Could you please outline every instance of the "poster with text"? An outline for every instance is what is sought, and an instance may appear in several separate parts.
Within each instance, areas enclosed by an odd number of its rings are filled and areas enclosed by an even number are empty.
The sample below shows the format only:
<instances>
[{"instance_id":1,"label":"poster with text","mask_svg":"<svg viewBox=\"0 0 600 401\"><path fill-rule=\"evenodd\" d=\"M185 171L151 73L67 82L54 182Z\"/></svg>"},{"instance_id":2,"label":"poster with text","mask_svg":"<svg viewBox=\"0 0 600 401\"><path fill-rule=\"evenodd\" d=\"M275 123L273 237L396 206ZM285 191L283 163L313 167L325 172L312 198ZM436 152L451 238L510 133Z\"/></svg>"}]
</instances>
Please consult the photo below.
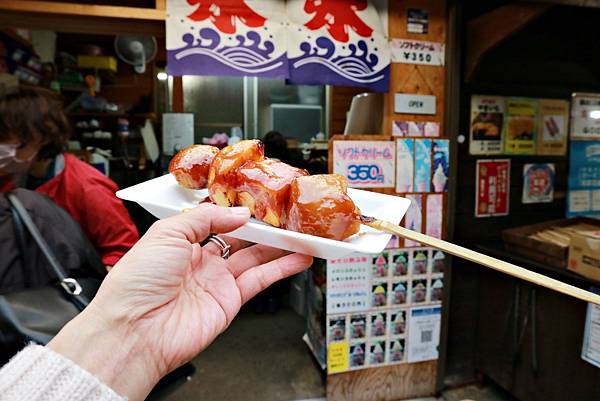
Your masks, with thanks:
<instances>
[{"instance_id":1,"label":"poster with text","mask_svg":"<svg viewBox=\"0 0 600 401\"><path fill-rule=\"evenodd\" d=\"M533 99L519 98L508 98L506 101L506 108L507 112L506 117L504 141L504 149L506 154L536 154L536 137L537 123L536 119L537 113L537 100Z\"/></svg>"},{"instance_id":2,"label":"poster with text","mask_svg":"<svg viewBox=\"0 0 600 401\"><path fill-rule=\"evenodd\" d=\"M600 94L592 94L576 93L572 95L571 116L571 124L570 137L574 140L596 140L600 139Z\"/></svg>"},{"instance_id":3,"label":"poster with text","mask_svg":"<svg viewBox=\"0 0 600 401\"><path fill-rule=\"evenodd\" d=\"M408 362L411 363L437 359L441 324L441 306L426 306L428 307L412 308L410 312L408 335Z\"/></svg>"},{"instance_id":4,"label":"poster with text","mask_svg":"<svg viewBox=\"0 0 600 401\"><path fill-rule=\"evenodd\" d=\"M397 139L396 144L397 169L396 172L396 192L401 193L413 192L414 161L414 139Z\"/></svg>"},{"instance_id":5,"label":"poster with text","mask_svg":"<svg viewBox=\"0 0 600 401\"><path fill-rule=\"evenodd\" d=\"M547 203L553 201L554 193L554 186L555 168L554 164L548 163L540 163L536 164L525 164L523 171L523 185L522 202L526 204L533 203Z\"/></svg>"},{"instance_id":6,"label":"poster with text","mask_svg":"<svg viewBox=\"0 0 600 401\"><path fill-rule=\"evenodd\" d=\"M419 121L397 120L392 122L392 135L399 137L440 137L440 127L438 122L428 121Z\"/></svg>"},{"instance_id":7,"label":"poster with text","mask_svg":"<svg viewBox=\"0 0 600 401\"><path fill-rule=\"evenodd\" d=\"M510 170L510 159L503 159L501 160L478 160L476 166L476 190L475 213L475 217L487 217L508 215L509 211Z\"/></svg>"},{"instance_id":8,"label":"poster with text","mask_svg":"<svg viewBox=\"0 0 600 401\"><path fill-rule=\"evenodd\" d=\"M395 38L390 40L390 44L391 58L393 63L416 64L435 66L443 66L445 63L445 44L443 43L425 41L408 39L401 39Z\"/></svg>"},{"instance_id":9,"label":"poster with text","mask_svg":"<svg viewBox=\"0 0 600 401\"><path fill-rule=\"evenodd\" d=\"M447 256L442 252L429 248L402 248L385 251L379 254L355 254L345 258L327 261L327 312L324 323L324 335L327 347L328 374L408 362L409 337L412 326L418 336L412 354L414 359L430 359L436 357L427 346L430 341L435 343L439 335L430 325L441 304L444 292L444 269ZM344 310L343 305L330 307L341 300L356 301L357 288L360 292L360 307L356 305ZM365 288L368 293L366 306L364 294ZM411 325L411 317L417 319ZM355 269L360 263L361 269Z\"/></svg>"},{"instance_id":10,"label":"poster with text","mask_svg":"<svg viewBox=\"0 0 600 401\"><path fill-rule=\"evenodd\" d=\"M449 161L450 159L449 140L445 139L437 139L433 141L433 157L432 180L433 192L446 192L448 188Z\"/></svg>"},{"instance_id":11,"label":"poster with text","mask_svg":"<svg viewBox=\"0 0 600 401\"><path fill-rule=\"evenodd\" d=\"M442 238L443 222L443 195L439 194L431 194L427 196L426 203L426 228L425 233L430 236L441 239Z\"/></svg>"},{"instance_id":12,"label":"poster with text","mask_svg":"<svg viewBox=\"0 0 600 401\"><path fill-rule=\"evenodd\" d=\"M600 141L571 141L570 148L567 206L567 217L581 216L596 217L600 217Z\"/></svg>"},{"instance_id":13,"label":"poster with text","mask_svg":"<svg viewBox=\"0 0 600 401\"><path fill-rule=\"evenodd\" d=\"M345 176L348 180L349 186L355 188L379 188L394 187L396 171L395 166L396 159L395 148L395 143L392 141L335 141L333 144L333 172Z\"/></svg>"},{"instance_id":14,"label":"poster with text","mask_svg":"<svg viewBox=\"0 0 600 401\"><path fill-rule=\"evenodd\" d=\"M537 153L541 155L565 155L567 150L569 109L569 102L564 100L550 99L540 99L538 102L538 127L537 148Z\"/></svg>"},{"instance_id":15,"label":"poster with text","mask_svg":"<svg viewBox=\"0 0 600 401\"><path fill-rule=\"evenodd\" d=\"M370 274L371 262L370 258L366 255L358 254L353 254L345 258L328 260L327 263L327 299L326 310L328 314L356 311L365 309L368 307L370 296L370 290L368 279Z\"/></svg>"},{"instance_id":16,"label":"poster with text","mask_svg":"<svg viewBox=\"0 0 600 401\"><path fill-rule=\"evenodd\" d=\"M432 149L432 139L415 139L415 148L414 171L414 192L430 192L431 188Z\"/></svg>"},{"instance_id":17,"label":"poster with text","mask_svg":"<svg viewBox=\"0 0 600 401\"><path fill-rule=\"evenodd\" d=\"M423 195L412 194L405 197L411 201L410 206L405 216L404 221L404 227L409 229L420 233L422 232L423 212ZM411 240L406 239L405 244L407 247L418 246L420 245L418 243Z\"/></svg>"},{"instance_id":18,"label":"poster with text","mask_svg":"<svg viewBox=\"0 0 600 401\"><path fill-rule=\"evenodd\" d=\"M588 302L584 331L584 336L581 355L582 359L595 366L600 368L600 306ZM590 291L596 294L600 294L600 289L592 287Z\"/></svg>"},{"instance_id":19,"label":"poster with text","mask_svg":"<svg viewBox=\"0 0 600 401\"><path fill-rule=\"evenodd\" d=\"M498 154L502 154L502 137L505 114L505 98L497 96L486 96L474 95L471 99L471 115L470 134L469 153L475 155Z\"/></svg>"}]
</instances>

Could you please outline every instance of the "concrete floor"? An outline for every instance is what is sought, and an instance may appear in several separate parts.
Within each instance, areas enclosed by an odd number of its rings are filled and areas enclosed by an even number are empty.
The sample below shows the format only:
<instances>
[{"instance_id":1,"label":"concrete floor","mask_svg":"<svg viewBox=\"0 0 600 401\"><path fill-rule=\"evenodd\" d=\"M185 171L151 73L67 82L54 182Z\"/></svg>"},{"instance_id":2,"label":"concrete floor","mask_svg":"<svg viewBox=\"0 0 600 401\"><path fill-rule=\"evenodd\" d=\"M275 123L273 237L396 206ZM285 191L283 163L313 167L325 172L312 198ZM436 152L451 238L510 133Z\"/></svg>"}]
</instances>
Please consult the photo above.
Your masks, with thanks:
<instances>
[{"instance_id":1,"label":"concrete floor","mask_svg":"<svg viewBox=\"0 0 600 401\"><path fill-rule=\"evenodd\" d=\"M320 398L325 394L324 378L302 338L305 332L304 319L289 309L283 309L273 315L258 315L250 311L242 311L226 332L222 335L205 351L192 362L197 370L192 380L186 383L170 397L168 401L287 401Z\"/></svg>"},{"instance_id":2,"label":"concrete floor","mask_svg":"<svg viewBox=\"0 0 600 401\"><path fill-rule=\"evenodd\" d=\"M405 401L518 401L513 398L502 390L493 385L488 385L483 387L472 385L444 391L440 397L431 397L415 399Z\"/></svg>"},{"instance_id":3,"label":"concrete floor","mask_svg":"<svg viewBox=\"0 0 600 401\"><path fill-rule=\"evenodd\" d=\"M325 401L325 382L322 373L301 338L304 333L304 319L289 309L284 309L273 315L264 314L258 315L249 310L243 310L226 332L222 335L204 352L192 362L197 370L193 378L169 397L168 401L299 401ZM445 391L440 398L432 397L406 401L516 401L499 389L492 385L482 387L469 386Z\"/></svg>"}]
</instances>

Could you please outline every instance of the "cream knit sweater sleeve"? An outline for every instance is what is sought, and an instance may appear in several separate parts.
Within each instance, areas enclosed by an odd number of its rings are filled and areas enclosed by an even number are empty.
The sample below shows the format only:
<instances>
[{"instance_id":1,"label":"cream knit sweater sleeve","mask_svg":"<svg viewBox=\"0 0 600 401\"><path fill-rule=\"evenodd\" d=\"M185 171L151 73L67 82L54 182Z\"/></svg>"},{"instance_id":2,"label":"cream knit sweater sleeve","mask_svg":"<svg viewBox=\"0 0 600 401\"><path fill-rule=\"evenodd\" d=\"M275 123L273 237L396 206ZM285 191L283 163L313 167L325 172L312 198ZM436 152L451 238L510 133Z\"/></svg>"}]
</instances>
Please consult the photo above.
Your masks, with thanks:
<instances>
[{"instance_id":1,"label":"cream knit sweater sleeve","mask_svg":"<svg viewBox=\"0 0 600 401\"><path fill-rule=\"evenodd\" d=\"M37 345L29 345L9 361L0 371L0 401L91 401L126 401L126 398L121 397L91 374L78 366L70 360L45 347Z\"/></svg>"}]
</instances>

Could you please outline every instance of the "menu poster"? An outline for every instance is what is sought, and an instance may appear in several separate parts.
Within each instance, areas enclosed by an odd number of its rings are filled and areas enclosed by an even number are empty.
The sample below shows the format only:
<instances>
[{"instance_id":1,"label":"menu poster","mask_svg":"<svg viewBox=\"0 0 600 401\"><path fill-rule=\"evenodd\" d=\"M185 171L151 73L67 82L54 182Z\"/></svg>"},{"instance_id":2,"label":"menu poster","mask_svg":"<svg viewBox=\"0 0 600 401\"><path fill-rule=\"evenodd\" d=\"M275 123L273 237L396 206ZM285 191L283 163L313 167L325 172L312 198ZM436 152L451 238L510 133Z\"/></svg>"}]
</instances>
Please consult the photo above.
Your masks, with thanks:
<instances>
[{"instance_id":1,"label":"menu poster","mask_svg":"<svg viewBox=\"0 0 600 401\"><path fill-rule=\"evenodd\" d=\"M431 194L427 196L426 203L426 228L425 233L430 236L437 238L442 238L443 209L443 195L439 194Z\"/></svg>"},{"instance_id":2,"label":"menu poster","mask_svg":"<svg viewBox=\"0 0 600 401\"><path fill-rule=\"evenodd\" d=\"M496 96L482 96L476 95L471 97L471 113L470 136L469 153L475 155L502 154L502 140L503 126L505 115L505 98Z\"/></svg>"},{"instance_id":3,"label":"menu poster","mask_svg":"<svg viewBox=\"0 0 600 401\"><path fill-rule=\"evenodd\" d=\"M404 221L404 227L417 232L422 232L423 210L422 208L423 204L423 195L406 195L406 198L410 200L411 202L410 206L405 216ZM405 246L408 247L419 246L419 243L406 239L405 242Z\"/></svg>"},{"instance_id":4,"label":"menu poster","mask_svg":"<svg viewBox=\"0 0 600 401\"><path fill-rule=\"evenodd\" d=\"M431 178L432 156L432 139L415 139L415 151L414 174L414 192L430 192L431 185L430 176Z\"/></svg>"},{"instance_id":5,"label":"menu poster","mask_svg":"<svg viewBox=\"0 0 600 401\"><path fill-rule=\"evenodd\" d=\"M571 122L571 128L570 137L574 140L591 140L600 139L600 94L590 94L576 93L572 95Z\"/></svg>"},{"instance_id":6,"label":"menu poster","mask_svg":"<svg viewBox=\"0 0 600 401\"><path fill-rule=\"evenodd\" d=\"M537 153L541 155L565 155L567 150L569 106L569 102L564 100L550 99L540 99L538 102L538 108L539 112L538 121Z\"/></svg>"},{"instance_id":7,"label":"menu poster","mask_svg":"<svg viewBox=\"0 0 600 401\"><path fill-rule=\"evenodd\" d=\"M449 154L449 140L443 139L438 139L433 141L433 174L432 176L433 192L446 192L448 188Z\"/></svg>"},{"instance_id":8,"label":"menu poster","mask_svg":"<svg viewBox=\"0 0 600 401\"><path fill-rule=\"evenodd\" d=\"M570 146L570 162L568 183L567 210L567 217L581 216L600 217L600 141L571 141Z\"/></svg>"},{"instance_id":9,"label":"menu poster","mask_svg":"<svg viewBox=\"0 0 600 401\"><path fill-rule=\"evenodd\" d=\"M475 217L482 217L501 216L508 215L509 211L510 168L510 159L504 159L500 160L478 160L476 167L476 189L475 212Z\"/></svg>"},{"instance_id":10,"label":"menu poster","mask_svg":"<svg viewBox=\"0 0 600 401\"><path fill-rule=\"evenodd\" d=\"M333 172L345 176L348 180L349 186L355 188L381 188L394 187L396 171L395 166L395 143L392 141L334 141L333 146Z\"/></svg>"},{"instance_id":11,"label":"menu poster","mask_svg":"<svg viewBox=\"0 0 600 401\"><path fill-rule=\"evenodd\" d=\"M553 201L554 189L555 165L550 163L542 163L538 164L525 164L523 172L523 186L522 201L524 204L535 203L547 203Z\"/></svg>"},{"instance_id":12,"label":"menu poster","mask_svg":"<svg viewBox=\"0 0 600 401\"><path fill-rule=\"evenodd\" d=\"M441 306L430 306L428 307L412 308L409 320L408 355L408 362L411 363L437 359L441 324Z\"/></svg>"},{"instance_id":13,"label":"menu poster","mask_svg":"<svg viewBox=\"0 0 600 401\"><path fill-rule=\"evenodd\" d=\"M414 161L414 139L397 139L396 144L397 171L396 172L396 192L401 193L413 192Z\"/></svg>"},{"instance_id":14,"label":"menu poster","mask_svg":"<svg viewBox=\"0 0 600 401\"><path fill-rule=\"evenodd\" d=\"M392 121L392 135L400 137L440 137L440 127L438 122L426 121Z\"/></svg>"},{"instance_id":15,"label":"menu poster","mask_svg":"<svg viewBox=\"0 0 600 401\"><path fill-rule=\"evenodd\" d=\"M506 101L507 114L505 128L505 153L510 154L536 154L536 135L537 123L536 119L537 113L537 100L522 98L508 98Z\"/></svg>"},{"instance_id":16,"label":"menu poster","mask_svg":"<svg viewBox=\"0 0 600 401\"><path fill-rule=\"evenodd\" d=\"M446 261L445 253L429 248L400 248L373 255L354 254L346 258L327 261L328 276L334 270L335 280L327 279L327 298L332 290L340 290L334 284L350 282L345 291L351 299L354 287L369 288L370 301L359 309L354 308L345 312L338 309L328 309L325 325L325 336L327 347L328 374L408 362L408 355L410 351L413 360L428 360L436 357L435 349L439 336L439 330L436 326L444 289L444 277L443 272ZM357 263L369 264L365 274L352 272ZM409 343L412 335L414 344Z\"/></svg>"},{"instance_id":17,"label":"menu poster","mask_svg":"<svg viewBox=\"0 0 600 401\"><path fill-rule=\"evenodd\" d=\"M328 314L354 311L364 309L369 305L370 289L368 283L368 279L371 267L371 260L368 256L360 254L353 254L347 257L339 259L328 260L327 265L327 301L326 310Z\"/></svg>"}]
</instances>

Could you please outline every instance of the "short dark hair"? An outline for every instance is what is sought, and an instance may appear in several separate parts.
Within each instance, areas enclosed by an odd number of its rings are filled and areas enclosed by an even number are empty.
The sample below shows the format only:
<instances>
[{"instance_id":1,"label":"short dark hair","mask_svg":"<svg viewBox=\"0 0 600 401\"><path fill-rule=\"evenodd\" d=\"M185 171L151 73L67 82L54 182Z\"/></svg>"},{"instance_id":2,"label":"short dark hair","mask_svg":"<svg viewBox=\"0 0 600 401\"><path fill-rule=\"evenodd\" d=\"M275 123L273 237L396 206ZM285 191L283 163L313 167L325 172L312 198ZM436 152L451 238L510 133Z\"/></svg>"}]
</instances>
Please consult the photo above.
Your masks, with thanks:
<instances>
[{"instance_id":1,"label":"short dark hair","mask_svg":"<svg viewBox=\"0 0 600 401\"><path fill-rule=\"evenodd\" d=\"M36 140L42 140L47 143L40 151L38 158L47 158L54 157L65 149L70 132L70 124L63 110L62 103L58 95L48 90L35 88L21 88L16 92L0 98L0 141L15 137L25 142Z\"/></svg>"},{"instance_id":2,"label":"short dark hair","mask_svg":"<svg viewBox=\"0 0 600 401\"><path fill-rule=\"evenodd\" d=\"M265 149L265 156L272 158L276 158L282 161L286 160L288 154L288 149L287 142L285 138L280 132L276 131L269 131L262 139Z\"/></svg>"}]
</instances>

